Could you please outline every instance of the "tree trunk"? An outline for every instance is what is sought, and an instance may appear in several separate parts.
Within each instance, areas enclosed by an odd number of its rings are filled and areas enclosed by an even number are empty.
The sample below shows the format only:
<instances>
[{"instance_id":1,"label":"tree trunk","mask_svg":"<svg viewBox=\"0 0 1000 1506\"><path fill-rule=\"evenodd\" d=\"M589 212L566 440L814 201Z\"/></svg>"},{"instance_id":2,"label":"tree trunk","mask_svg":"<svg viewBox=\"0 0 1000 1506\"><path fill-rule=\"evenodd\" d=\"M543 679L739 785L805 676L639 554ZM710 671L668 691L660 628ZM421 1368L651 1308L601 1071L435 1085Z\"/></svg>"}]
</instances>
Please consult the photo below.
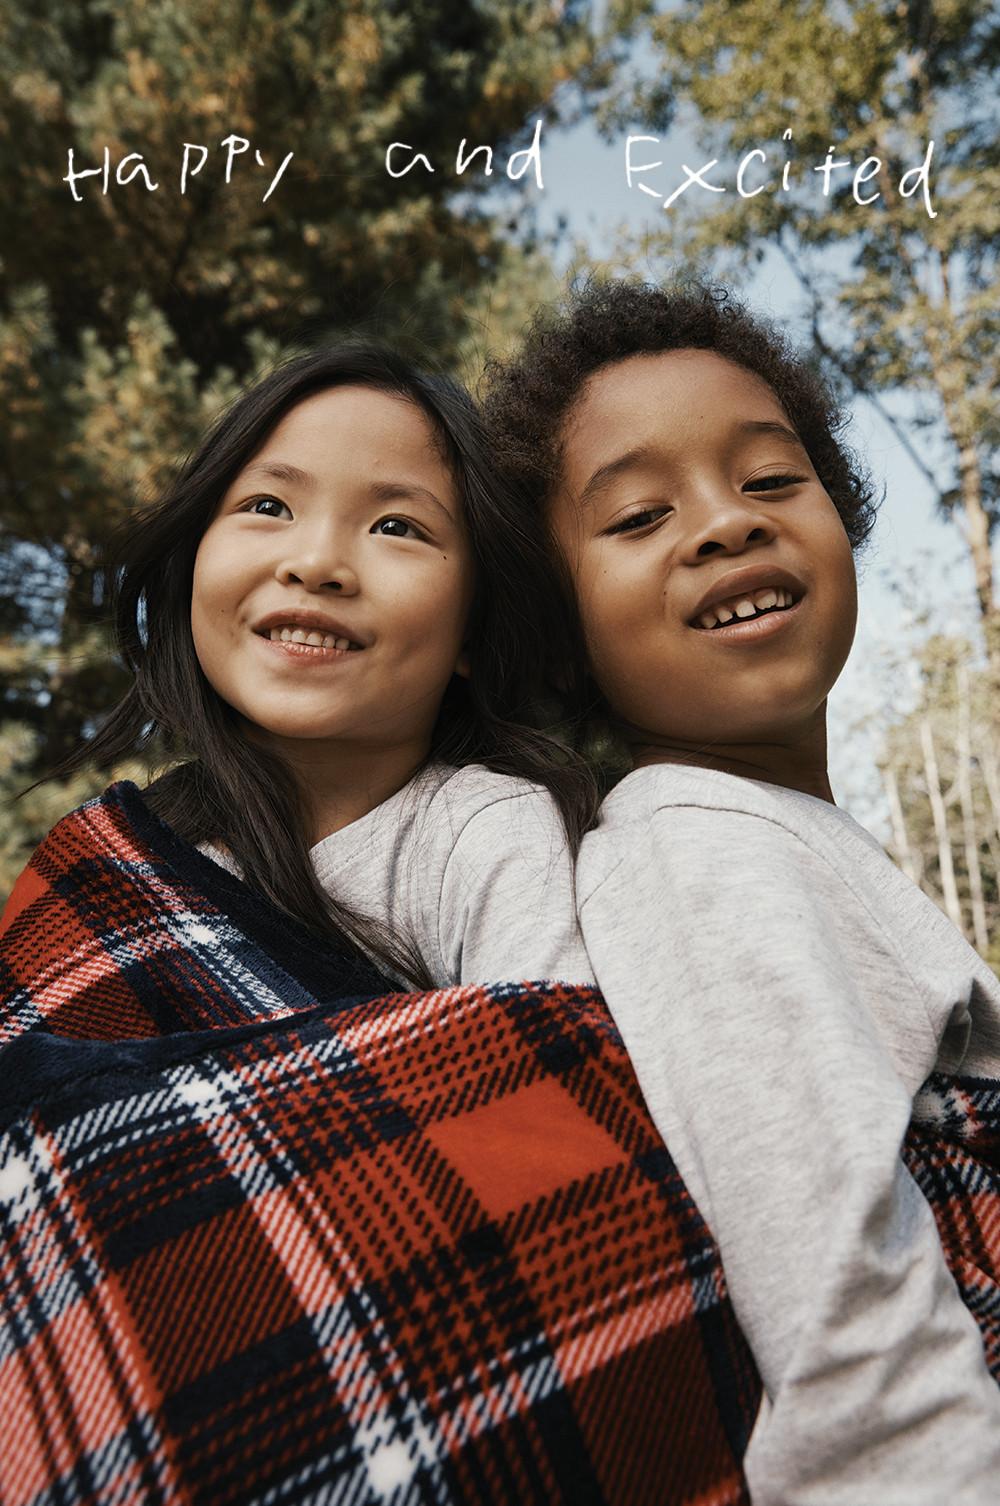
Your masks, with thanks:
<instances>
[{"instance_id":1,"label":"tree trunk","mask_svg":"<svg viewBox=\"0 0 1000 1506\"><path fill-rule=\"evenodd\" d=\"M921 741L924 759L924 766L936 837L942 890L946 911L953 923L964 933L963 917L955 879L950 839L948 832L946 810L940 787L940 781L932 730L929 717L923 716L920 723Z\"/></svg>"},{"instance_id":2,"label":"tree trunk","mask_svg":"<svg viewBox=\"0 0 1000 1506\"><path fill-rule=\"evenodd\" d=\"M969 677L967 664L960 664L957 669L958 701L957 755L959 799L962 818L965 861L968 876L974 945L984 955L989 945L984 901L979 846L977 835L971 776L970 709Z\"/></svg>"},{"instance_id":3,"label":"tree trunk","mask_svg":"<svg viewBox=\"0 0 1000 1506\"><path fill-rule=\"evenodd\" d=\"M923 867L919 852L915 854L910 841L900 796L895 766L890 764L881 769L883 783L889 808L893 832L893 856L905 873L918 885L921 880Z\"/></svg>"},{"instance_id":4,"label":"tree trunk","mask_svg":"<svg viewBox=\"0 0 1000 1506\"><path fill-rule=\"evenodd\" d=\"M1000 769L998 762L996 745L991 732L987 732L988 746L982 749L980 760L989 799L996 835L1000 840Z\"/></svg>"}]
</instances>

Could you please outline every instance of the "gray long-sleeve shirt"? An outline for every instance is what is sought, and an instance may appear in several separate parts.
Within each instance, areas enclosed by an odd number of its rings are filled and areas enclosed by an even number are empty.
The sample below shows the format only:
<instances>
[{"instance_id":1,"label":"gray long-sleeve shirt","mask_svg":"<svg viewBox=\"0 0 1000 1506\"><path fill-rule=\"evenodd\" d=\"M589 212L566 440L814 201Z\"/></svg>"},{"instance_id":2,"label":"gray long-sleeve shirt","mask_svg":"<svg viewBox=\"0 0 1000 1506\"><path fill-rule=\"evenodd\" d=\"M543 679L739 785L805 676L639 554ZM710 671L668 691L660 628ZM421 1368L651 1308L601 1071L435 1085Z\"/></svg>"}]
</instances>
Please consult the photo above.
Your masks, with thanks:
<instances>
[{"instance_id":1,"label":"gray long-sleeve shirt","mask_svg":"<svg viewBox=\"0 0 1000 1506\"><path fill-rule=\"evenodd\" d=\"M415 944L435 984L552 979L578 983L594 981L577 925L572 861L558 808L548 790L522 779L499 774L478 765L457 768L430 764L397 793L364 816L320 841L310 852L319 881L339 899Z\"/></svg>"},{"instance_id":2,"label":"gray long-sleeve shirt","mask_svg":"<svg viewBox=\"0 0 1000 1506\"><path fill-rule=\"evenodd\" d=\"M957 1294L929 1207L899 1159L915 1092L934 1068L1000 1077L1000 982L950 923L847 813L807 795L713 771L658 764L631 773L606 800L598 829L586 836L576 876L580 919L593 968L632 1058L650 1110L720 1246L733 1301L758 1361L768 1395L747 1455L754 1506L995 1506L1000 1500L1000 1391L986 1368L978 1327Z\"/></svg>"}]
</instances>

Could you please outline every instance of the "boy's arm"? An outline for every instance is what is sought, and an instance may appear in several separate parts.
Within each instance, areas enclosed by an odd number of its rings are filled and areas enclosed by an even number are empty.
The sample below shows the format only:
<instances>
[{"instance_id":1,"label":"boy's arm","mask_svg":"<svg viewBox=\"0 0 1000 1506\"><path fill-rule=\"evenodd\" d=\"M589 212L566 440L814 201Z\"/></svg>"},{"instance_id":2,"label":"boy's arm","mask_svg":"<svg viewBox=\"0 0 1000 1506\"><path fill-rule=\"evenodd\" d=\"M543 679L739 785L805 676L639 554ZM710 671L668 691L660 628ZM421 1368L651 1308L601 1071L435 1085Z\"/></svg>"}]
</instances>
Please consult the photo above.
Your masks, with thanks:
<instances>
[{"instance_id":1,"label":"boy's arm","mask_svg":"<svg viewBox=\"0 0 1000 1506\"><path fill-rule=\"evenodd\" d=\"M770 1401L751 1443L746 1464L755 1506L955 1506L1000 1500L1000 1391L987 1372L978 1327L961 1300L947 1268L930 1209L902 1165L898 1151L910 1117L912 1088L902 1080L889 1046L893 1029L920 1032L929 1069L937 1039L923 1003L845 881L787 830L757 816L684 807L661 811L623 847L623 858L580 907L584 936L598 981L623 1034L651 1112L719 1244L734 1304L758 1361ZM869 995L879 977L896 995Z\"/></svg>"}]
</instances>

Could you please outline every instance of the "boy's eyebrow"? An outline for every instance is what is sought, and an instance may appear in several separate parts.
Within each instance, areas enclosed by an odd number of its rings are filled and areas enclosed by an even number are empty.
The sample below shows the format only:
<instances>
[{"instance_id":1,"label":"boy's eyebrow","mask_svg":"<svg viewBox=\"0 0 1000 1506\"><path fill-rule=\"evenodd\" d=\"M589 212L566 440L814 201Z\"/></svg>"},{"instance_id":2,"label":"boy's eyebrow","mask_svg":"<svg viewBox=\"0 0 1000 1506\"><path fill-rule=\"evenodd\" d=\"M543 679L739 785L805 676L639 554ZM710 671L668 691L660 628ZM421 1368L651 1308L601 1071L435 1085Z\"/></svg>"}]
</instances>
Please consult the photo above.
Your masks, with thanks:
<instances>
[{"instance_id":1,"label":"boy's eyebrow","mask_svg":"<svg viewBox=\"0 0 1000 1506\"><path fill-rule=\"evenodd\" d=\"M590 504L620 475L629 470L637 468L649 462L655 454L649 447L639 446L631 449L615 459L597 468L590 477L580 494L579 505L584 506Z\"/></svg>"},{"instance_id":2,"label":"boy's eyebrow","mask_svg":"<svg viewBox=\"0 0 1000 1506\"><path fill-rule=\"evenodd\" d=\"M584 506L592 503L614 480L627 471L641 467L656 458L655 451L648 446L637 446L625 452L620 456L596 469L587 482L580 495L579 505ZM773 437L801 449L805 448L800 437L789 425L773 420L745 420L735 426L735 433L742 435L761 435Z\"/></svg>"},{"instance_id":3,"label":"boy's eyebrow","mask_svg":"<svg viewBox=\"0 0 1000 1506\"><path fill-rule=\"evenodd\" d=\"M749 420L741 422L738 426L738 432L750 435L764 435L780 439L794 444L801 449L804 447L801 437L792 428L785 424L777 421L763 420Z\"/></svg>"}]
</instances>

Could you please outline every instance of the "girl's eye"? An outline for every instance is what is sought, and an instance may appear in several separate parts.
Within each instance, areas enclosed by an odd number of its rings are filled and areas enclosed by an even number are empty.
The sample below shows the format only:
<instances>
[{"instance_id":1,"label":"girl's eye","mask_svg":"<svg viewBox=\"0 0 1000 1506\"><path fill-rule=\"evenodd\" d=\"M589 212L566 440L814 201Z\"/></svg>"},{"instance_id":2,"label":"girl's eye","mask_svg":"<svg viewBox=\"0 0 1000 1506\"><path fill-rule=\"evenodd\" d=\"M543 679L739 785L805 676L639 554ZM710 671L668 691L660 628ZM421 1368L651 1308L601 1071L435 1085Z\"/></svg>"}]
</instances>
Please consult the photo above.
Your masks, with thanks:
<instances>
[{"instance_id":1,"label":"girl's eye","mask_svg":"<svg viewBox=\"0 0 1000 1506\"><path fill-rule=\"evenodd\" d=\"M286 513L291 518L291 514L286 504L272 496L262 496L252 499L246 510L261 516L274 517L279 517Z\"/></svg>"},{"instance_id":2,"label":"girl's eye","mask_svg":"<svg viewBox=\"0 0 1000 1506\"><path fill-rule=\"evenodd\" d=\"M407 520L399 517L392 516L379 520L372 528L370 532L389 537L424 539L424 535L417 527Z\"/></svg>"},{"instance_id":3,"label":"girl's eye","mask_svg":"<svg viewBox=\"0 0 1000 1506\"><path fill-rule=\"evenodd\" d=\"M605 531L609 534L620 534L636 532L648 527L670 513L672 509L665 507L653 507L638 510L628 515L614 524Z\"/></svg>"},{"instance_id":4,"label":"girl's eye","mask_svg":"<svg viewBox=\"0 0 1000 1506\"><path fill-rule=\"evenodd\" d=\"M805 481L806 477L796 474L777 474L753 478L744 484L743 491L748 492L776 491Z\"/></svg>"}]
</instances>

